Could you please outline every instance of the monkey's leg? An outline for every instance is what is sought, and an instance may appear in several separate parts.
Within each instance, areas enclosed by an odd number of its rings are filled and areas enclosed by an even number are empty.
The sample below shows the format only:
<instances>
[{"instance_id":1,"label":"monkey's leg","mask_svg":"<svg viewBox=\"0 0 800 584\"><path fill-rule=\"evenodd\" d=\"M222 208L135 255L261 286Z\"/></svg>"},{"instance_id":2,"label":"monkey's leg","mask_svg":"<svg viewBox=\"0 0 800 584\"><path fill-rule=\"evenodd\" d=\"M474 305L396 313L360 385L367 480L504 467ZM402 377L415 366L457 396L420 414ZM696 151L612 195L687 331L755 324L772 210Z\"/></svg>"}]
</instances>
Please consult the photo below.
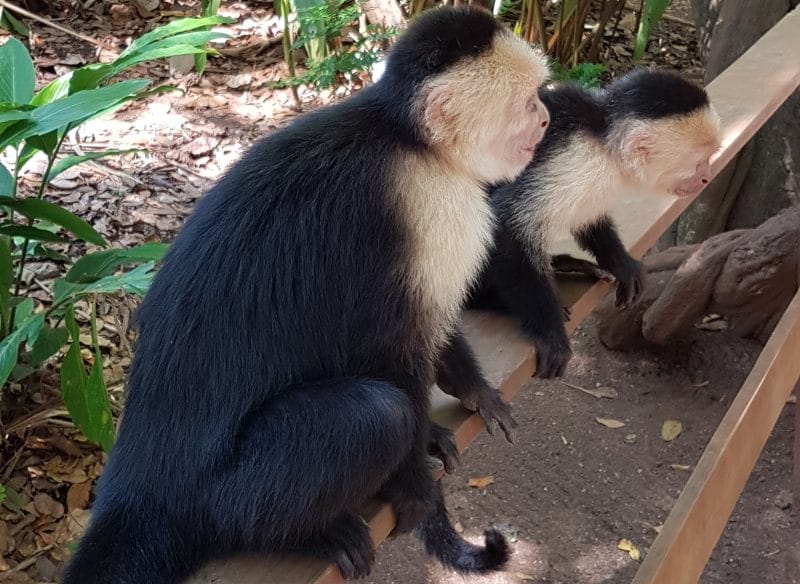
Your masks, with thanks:
<instances>
[{"instance_id":1,"label":"monkey's leg","mask_svg":"<svg viewBox=\"0 0 800 584\"><path fill-rule=\"evenodd\" d=\"M634 303L641 293L644 285L644 274L642 264L628 254L618 235L612 220L607 216L603 216L597 221L580 229L574 233L576 240L581 247L594 255L600 267L612 273L617 281L616 302L617 308L628 308Z\"/></svg>"},{"instance_id":2,"label":"monkey's leg","mask_svg":"<svg viewBox=\"0 0 800 584\"><path fill-rule=\"evenodd\" d=\"M535 346L537 361L537 376L544 378L558 377L563 375L572 353L563 320L563 308L554 286L549 257L543 249L525 250L520 242L505 229L498 233L495 250L490 261L487 275L492 287L501 299L507 310L520 321L523 331ZM527 257L530 252L538 257Z\"/></svg>"},{"instance_id":3,"label":"monkey's leg","mask_svg":"<svg viewBox=\"0 0 800 584\"><path fill-rule=\"evenodd\" d=\"M371 380L341 379L288 388L252 412L243 421L234 441L233 460L222 462L224 474L217 477L210 507L214 510L216 522L236 545L252 552L298 549L338 564L343 573L362 576L368 570L374 554L366 525L353 516L353 512L366 498L376 493L407 456L415 437L417 412L406 394L390 384Z\"/></svg>"},{"instance_id":4,"label":"monkey's leg","mask_svg":"<svg viewBox=\"0 0 800 584\"><path fill-rule=\"evenodd\" d=\"M479 414L483 420L489 433L493 435L496 423L500 426L509 442L513 443L513 429L518 426L511 414L511 406L503 400L498 390L487 381L471 348L461 330L456 330L451 336L450 341L441 352L436 371L436 380L439 387L446 393L459 399L464 407Z\"/></svg>"},{"instance_id":5,"label":"monkey's leg","mask_svg":"<svg viewBox=\"0 0 800 584\"><path fill-rule=\"evenodd\" d=\"M551 264L555 272L564 272L581 273L598 280L609 282L613 282L615 278L613 274L592 262L565 254L560 254L551 257Z\"/></svg>"}]
</instances>

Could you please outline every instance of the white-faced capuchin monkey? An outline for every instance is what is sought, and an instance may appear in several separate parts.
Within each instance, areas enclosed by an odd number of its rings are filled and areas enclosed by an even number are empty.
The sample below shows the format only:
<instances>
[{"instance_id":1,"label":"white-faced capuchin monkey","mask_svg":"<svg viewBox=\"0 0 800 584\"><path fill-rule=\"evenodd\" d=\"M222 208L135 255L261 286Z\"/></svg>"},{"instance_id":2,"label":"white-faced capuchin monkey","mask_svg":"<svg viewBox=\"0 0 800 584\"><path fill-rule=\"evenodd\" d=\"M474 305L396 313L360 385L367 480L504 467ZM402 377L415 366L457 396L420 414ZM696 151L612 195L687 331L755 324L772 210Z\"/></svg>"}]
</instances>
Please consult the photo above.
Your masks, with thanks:
<instances>
[{"instance_id":1,"label":"white-faced capuchin monkey","mask_svg":"<svg viewBox=\"0 0 800 584\"><path fill-rule=\"evenodd\" d=\"M499 221L495 245L490 261L469 301L469 307L501 309L518 319L526 336L535 344L538 377L562 376L572 353L563 320L565 313L554 286L553 265L562 270L578 270L603 277L609 273L617 280L616 305L621 308L629 306L641 292L643 281L641 265L627 253L607 212L620 193L664 192L684 197L698 192L709 180L709 158L720 146L719 120L704 90L672 73L636 69L601 90L590 90L568 83L541 88L540 95L551 116L551 123L531 163L515 181L492 189L491 200ZM449 364L460 363L457 369L445 363L439 366L440 387L452 395L474 401L475 394L492 395L472 353L461 335L455 335L444 353ZM554 240L566 232L573 235L581 247L594 255L600 269L592 270L589 262L566 256L551 257L547 251Z\"/></svg>"},{"instance_id":2,"label":"white-faced capuchin monkey","mask_svg":"<svg viewBox=\"0 0 800 584\"><path fill-rule=\"evenodd\" d=\"M348 579L369 573L375 554L368 527L358 513L365 500L377 496L393 504L399 533L415 529L428 551L452 569L479 573L502 567L509 553L502 534L487 530L485 547L473 545L456 534L427 465L429 396L440 351L456 325L467 292L488 257L494 218L484 185L515 178L528 163L549 119L537 92L548 70L544 57L499 24L485 9L431 9L415 19L390 51L385 73L378 82L341 102L304 115L256 143L201 200L175 240L137 315L139 337L129 378L125 415L94 501L91 523L66 571L65 584L176 584L209 560L238 553L303 552L335 563Z\"/></svg>"}]
</instances>

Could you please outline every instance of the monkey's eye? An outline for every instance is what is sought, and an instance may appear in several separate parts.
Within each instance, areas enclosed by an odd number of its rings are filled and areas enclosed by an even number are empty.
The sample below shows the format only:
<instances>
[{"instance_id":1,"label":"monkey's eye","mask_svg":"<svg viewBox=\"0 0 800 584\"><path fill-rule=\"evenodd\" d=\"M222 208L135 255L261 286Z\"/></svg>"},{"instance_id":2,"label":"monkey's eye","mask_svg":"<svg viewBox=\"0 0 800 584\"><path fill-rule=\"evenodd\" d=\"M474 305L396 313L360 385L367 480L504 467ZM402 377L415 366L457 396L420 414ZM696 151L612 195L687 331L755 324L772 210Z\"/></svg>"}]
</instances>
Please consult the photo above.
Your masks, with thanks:
<instances>
[{"instance_id":1,"label":"monkey's eye","mask_svg":"<svg viewBox=\"0 0 800 584\"><path fill-rule=\"evenodd\" d=\"M536 95L532 95L528 100L526 104L526 110L531 113L534 113L539 109L537 104L538 100Z\"/></svg>"}]
</instances>

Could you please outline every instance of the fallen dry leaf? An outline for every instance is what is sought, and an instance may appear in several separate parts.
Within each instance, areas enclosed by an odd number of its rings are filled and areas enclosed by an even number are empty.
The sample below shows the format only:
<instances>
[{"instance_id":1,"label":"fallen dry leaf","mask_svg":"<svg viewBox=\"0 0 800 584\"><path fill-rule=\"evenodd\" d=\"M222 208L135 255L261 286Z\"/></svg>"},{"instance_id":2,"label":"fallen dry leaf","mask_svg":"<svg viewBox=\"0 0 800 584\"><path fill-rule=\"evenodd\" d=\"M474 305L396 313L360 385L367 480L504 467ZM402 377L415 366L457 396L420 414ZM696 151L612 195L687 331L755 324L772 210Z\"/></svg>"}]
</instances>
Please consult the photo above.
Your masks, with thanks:
<instances>
[{"instance_id":1,"label":"fallen dry leaf","mask_svg":"<svg viewBox=\"0 0 800 584\"><path fill-rule=\"evenodd\" d=\"M619 550L628 552L629 556L635 561L639 561L641 557L639 550L636 547L630 540L626 539L622 539L618 542L617 547Z\"/></svg>"},{"instance_id":2,"label":"fallen dry leaf","mask_svg":"<svg viewBox=\"0 0 800 584\"><path fill-rule=\"evenodd\" d=\"M64 509L62 504L52 499L48 494L40 493L33 498L33 504L36 511L43 516L49 516L58 519L64 516Z\"/></svg>"},{"instance_id":3,"label":"fallen dry leaf","mask_svg":"<svg viewBox=\"0 0 800 584\"><path fill-rule=\"evenodd\" d=\"M694 387L697 388L702 388L708 386L710 382L707 380L697 383L691 385Z\"/></svg>"},{"instance_id":4,"label":"fallen dry leaf","mask_svg":"<svg viewBox=\"0 0 800 584\"><path fill-rule=\"evenodd\" d=\"M637 436L635 433L628 433L624 438L624 442L627 444L632 444L636 442Z\"/></svg>"},{"instance_id":5,"label":"fallen dry leaf","mask_svg":"<svg viewBox=\"0 0 800 584\"><path fill-rule=\"evenodd\" d=\"M68 511L71 513L79 509L86 509L90 496L92 485L92 481L87 481L85 482L72 484L68 490L66 499Z\"/></svg>"},{"instance_id":6,"label":"fallen dry leaf","mask_svg":"<svg viewBox=\"0 0 800 584\"><path fill-rule=\"evenodd\" d=\"M535 581L535 577L529 574L519 572L516 575L520 580L525 581Z\"/></svg>"},{"instance_id":7,"label":"fallen dry leaf","mask_svg":"<svg viewBox=\"0 0 800 584\"><path fill-rule=\"evenodd\" d=\"M609 428L615 429L624 427L625 423L621 421L613 419L597 417L594 419L599 423Z\"/></svg>"},{"instance_id":8,"label":"fallen dry leaf","mask_svg":"<svg viewBox=\"0 0 800 584\"><path fill-rule=\"evenodd\" d=\"M484 488L494 483L494 478L491 476L484 477L470 478L468 482L468 486L474 488Z\"/></svg>"},{"instance_id":9,"label":"fallen dry leaf","mask_svg":"<svg viewBox=\"0 0 800 584\"><path fill-rule=\"evenodd\" d=\"M668 442L674 440L682 431L682 425L680 421L672 419L667 419L662 425L661 432L661 436L663 440Z\"/></svg>"},{"instance_id":10,"label":"fallen dry leaf","mask_svg":"<svg viewBox=\"0 0 800 584\"><path fill-rule=\"evenodd\" d=\"M608 399L616 399L618 396L618 391L611 387L600 386L595 389L587 389L576 385L561 381L562 384L568 387L575 389L599 399L603 398Z\"/></svg>"},{"instance_id":11,"label":"fallen dry leaf","mask_svg":"<svg viewBox=\"0 0 800 584\"><path fill-rule=\"evenodd\" d=\"M670 468L677 471L688 471L692 470L690 465L676 464L670 464Z\"/></svg>"}]
</instances>

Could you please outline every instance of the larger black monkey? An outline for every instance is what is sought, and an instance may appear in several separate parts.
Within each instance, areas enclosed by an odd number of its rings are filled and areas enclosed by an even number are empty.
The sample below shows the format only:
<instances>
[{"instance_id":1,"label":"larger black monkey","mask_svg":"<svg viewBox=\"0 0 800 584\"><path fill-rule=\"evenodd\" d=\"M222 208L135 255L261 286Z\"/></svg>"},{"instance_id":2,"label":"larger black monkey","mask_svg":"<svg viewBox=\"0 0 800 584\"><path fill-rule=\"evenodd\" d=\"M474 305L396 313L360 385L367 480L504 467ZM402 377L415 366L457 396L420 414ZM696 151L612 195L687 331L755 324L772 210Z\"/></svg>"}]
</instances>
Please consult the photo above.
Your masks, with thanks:
<instances>
[{"instance_id":1,"label":"larger black monkey","mask_svg":"<svg viewBox=\"0 0 800 584\"><path fill-rule=\"evenodd\" d=\"M457 320L466 291L486 258L493 218L483 185L513 178L529 160L548 120L536 92L546 73L545 59L479 9L432 9L417 19L393 47L382 80L342 103L306 115L255 145L201 200L174 243L137 316L140 335L128 383L128 398L120 433L102 477L91 524L66 572L65 584L165 584L180 581L208 559L243 551L265 553L280 550L306 552L336 562L347 577L368 573L374 552L367 528L355 512L366 498L379 493L393 503L400 532L418 527L429 551L457 570L482 571L501 566L508 553L498 532L488 533L486 549L470 545L455 534L426 465L429 396L435 358Z\"/></svg>"}]
</instances>

